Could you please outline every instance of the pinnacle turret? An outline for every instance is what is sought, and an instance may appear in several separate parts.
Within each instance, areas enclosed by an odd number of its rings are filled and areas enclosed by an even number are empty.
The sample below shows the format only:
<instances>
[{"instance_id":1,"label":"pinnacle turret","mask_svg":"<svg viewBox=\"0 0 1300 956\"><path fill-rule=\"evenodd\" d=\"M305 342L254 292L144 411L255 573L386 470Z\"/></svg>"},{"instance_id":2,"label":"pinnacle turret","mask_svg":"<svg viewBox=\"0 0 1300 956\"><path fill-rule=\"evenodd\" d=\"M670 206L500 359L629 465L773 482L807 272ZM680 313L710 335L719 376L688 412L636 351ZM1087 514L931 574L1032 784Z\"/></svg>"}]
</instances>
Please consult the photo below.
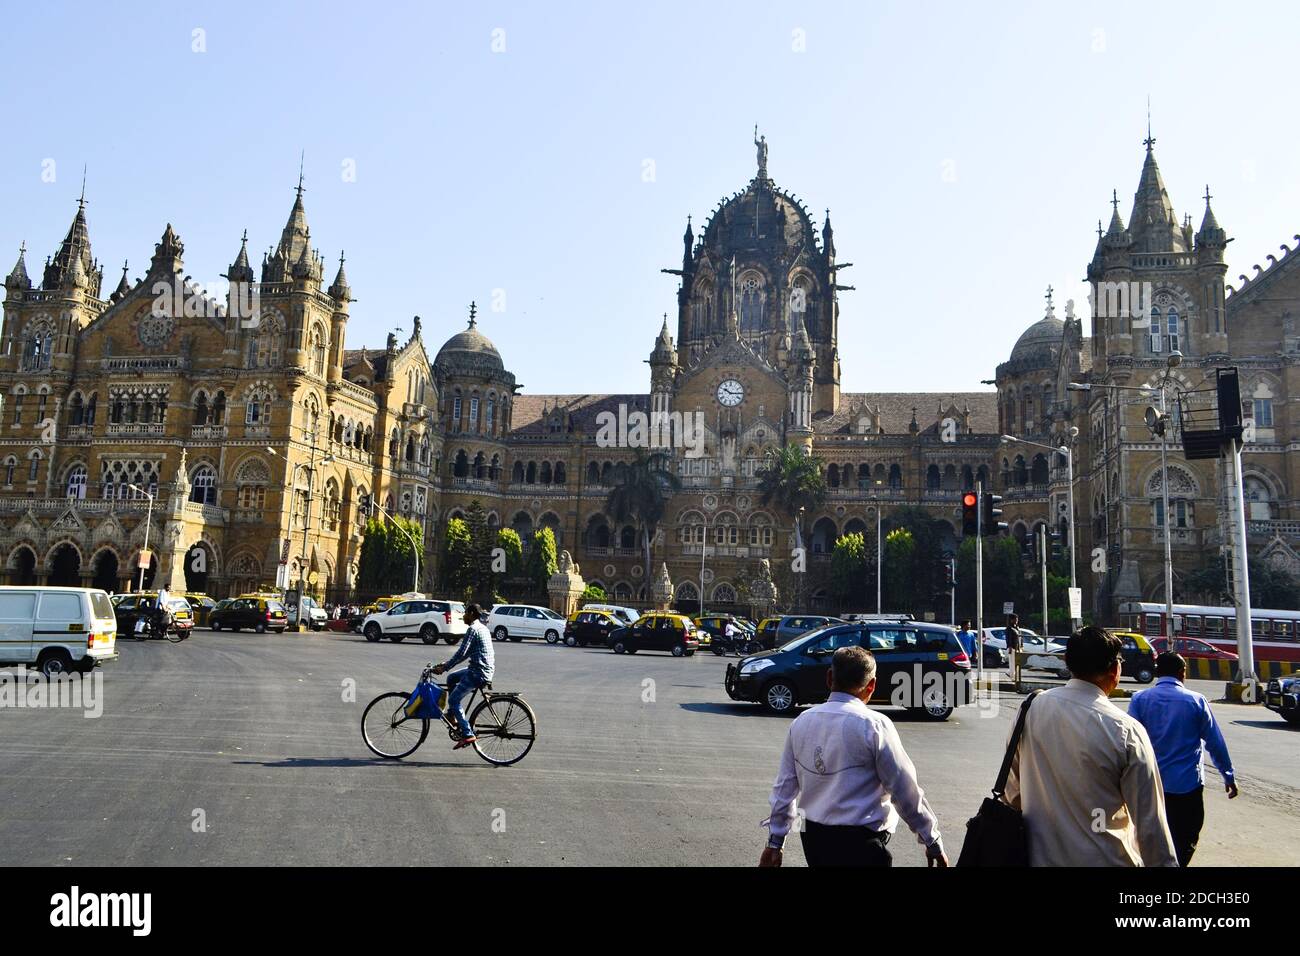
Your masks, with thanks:
<instances>
[{"instance_id":1,"label":"pinnacle turret","mask_svg":"<svg viewBox=\"0 0 1300 956\"><path fill-rule=\"evenodd\" d=\"M240 249L234 262L229 269L226 277L230 283L243 282L254 282L254 273L248 258L247 249L247 229L242 236Z\"/></svg>"},{"instance_id":2,"label":"pinnacle turret","mask_svg":"<svg viewBox=\"0 0 1300 956\"><path fill-rule=\"evenodd\" d=\"M335 277L327 293L339 302L351 301L350 290L344 268L345 257L341 250L339 261L339 266Z\"/></svg>"},{"instance_id":3,"label":"pinnacle turret","mask_svg":"<svg viewBox=\"0 0 1300 956\"><path fill-rule=\"evenodd\" d=\"M27 272L25 261L25 241L20 247L19 256L13 268L5 280L5 288L13 290L29 290L32 284Z\"/></svg>"},{"instance_id":4,"label":"pinnacle turret","mask_svg":"<svg viewBox=\"0 0 1300 956\"><path fill-rule=\"evenodd\" d=\"M121 278L115 290L110 296L110 301L116 303L129 294L131 287L127 277L128 267L128 262L124 261Z\"/></svg>"}]
</instances>

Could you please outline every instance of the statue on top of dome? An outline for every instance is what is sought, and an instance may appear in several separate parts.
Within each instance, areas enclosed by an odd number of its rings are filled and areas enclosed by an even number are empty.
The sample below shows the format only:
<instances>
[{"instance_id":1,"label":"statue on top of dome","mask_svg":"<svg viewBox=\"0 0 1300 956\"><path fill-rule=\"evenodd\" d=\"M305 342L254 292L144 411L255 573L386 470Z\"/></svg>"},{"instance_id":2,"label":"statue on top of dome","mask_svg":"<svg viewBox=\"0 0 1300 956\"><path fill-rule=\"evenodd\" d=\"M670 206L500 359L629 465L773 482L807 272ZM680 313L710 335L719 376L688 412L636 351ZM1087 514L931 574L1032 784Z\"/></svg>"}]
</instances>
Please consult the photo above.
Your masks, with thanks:
<instances>
[{"instance_id":1,"label":"statue on top of dome","mask_svg":"<svg viewBox=\"0 0 1300 956\"><path fill-rule=\"evenodd\" d=\"M768 179L767 167L768 147L765 136L760 137L758 131L757 125L755 125L754 136L754 144L757 149L758 179Z\"/></svg>"}]
</instances>

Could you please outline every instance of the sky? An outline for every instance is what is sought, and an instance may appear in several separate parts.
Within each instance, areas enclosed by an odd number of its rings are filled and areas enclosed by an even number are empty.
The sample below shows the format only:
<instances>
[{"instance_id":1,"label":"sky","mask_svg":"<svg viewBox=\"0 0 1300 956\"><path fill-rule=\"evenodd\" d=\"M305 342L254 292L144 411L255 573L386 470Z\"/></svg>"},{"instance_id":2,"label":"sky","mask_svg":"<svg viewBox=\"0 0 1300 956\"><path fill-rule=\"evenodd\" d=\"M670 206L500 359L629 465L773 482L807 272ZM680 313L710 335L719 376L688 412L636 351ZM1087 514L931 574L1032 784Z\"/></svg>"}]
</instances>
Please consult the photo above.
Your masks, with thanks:
<instances>
[{"instance_id":1,"label":"sky","mask_svg":"<svg viewBox=\"0 0 1300 956\"><path fill-rule=\"evenodd\" d=\"M0 32L10 145L0 153L0 266L6 273L24 240L33 276L68 229L86 170L87 217L107 296L126 261L138 279L168 221L184 241L186 272L200 282L218 282L247 228L254 261L278 240L292 203L302 157L308 222L331 279L342 250L354 296L347 344L381 347L389 330L409 332L418 313L429 353L465 325L469 303L527 393L645 391L648 356L665 311L675 334L676 276L687 214L699 227L720 199L744 188L755 172L754 125L768 139L770 176L804 202L818 224L829 206L844 281L857 289L840 293L841 386L848 391L977 391L1043 309L1048 284L1086 316L1085 268L1116 188L1126 222L1140 173L1149 112L1157 157L1176 211L1200 223L1207 183L1230 244L1228 283L1300 232L1300 134L1293 103L1300 11L1293 5L735 2L575 3L199 3L25 4L9 8Z\"/></svg>"}]
</instances>

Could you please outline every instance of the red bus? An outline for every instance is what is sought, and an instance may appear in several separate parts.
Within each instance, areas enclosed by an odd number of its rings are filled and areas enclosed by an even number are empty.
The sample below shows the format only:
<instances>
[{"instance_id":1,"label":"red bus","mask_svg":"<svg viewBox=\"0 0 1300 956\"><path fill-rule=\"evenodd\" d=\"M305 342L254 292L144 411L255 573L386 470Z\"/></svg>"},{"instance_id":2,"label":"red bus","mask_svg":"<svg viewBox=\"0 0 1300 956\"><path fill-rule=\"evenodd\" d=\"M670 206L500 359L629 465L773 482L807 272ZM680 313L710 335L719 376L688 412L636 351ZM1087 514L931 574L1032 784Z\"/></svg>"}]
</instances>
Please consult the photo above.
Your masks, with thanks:
<instances>
[{"instance_id":1,"label":"red bus","mask_svg":"<svg viewBox=\"0 0 1300 956\"><path fill-rule=\"evenodd\" d=\"M1124 602L1119 609L1121 626L1149 637L1183 636L1197 638L1225 651L1237 653L1236 607L1203 606L1175 604L1172 630L1166 619L1166 605L1162 603ZM1300 611L1251 608L1252 641L1255 660L1300 662Z\"/></svg>"}]
</instances>

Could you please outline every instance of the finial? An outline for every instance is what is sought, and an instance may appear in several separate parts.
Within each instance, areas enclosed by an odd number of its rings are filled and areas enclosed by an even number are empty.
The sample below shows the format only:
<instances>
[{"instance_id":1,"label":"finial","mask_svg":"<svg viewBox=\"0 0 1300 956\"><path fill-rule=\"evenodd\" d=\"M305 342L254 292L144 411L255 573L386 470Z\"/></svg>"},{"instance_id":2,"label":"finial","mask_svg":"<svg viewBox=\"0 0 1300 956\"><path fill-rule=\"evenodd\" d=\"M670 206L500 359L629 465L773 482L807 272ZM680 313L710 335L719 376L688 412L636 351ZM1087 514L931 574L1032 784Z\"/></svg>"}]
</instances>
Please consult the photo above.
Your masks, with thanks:
<instances>
[{"instance_id":1,"label":"finial","mask_svg":"<svg viewBox=\"0 0 1300 956\"><path fill-rule=\"evenodd\" d=\"M123 270L123 275L125 279L128 269L128 261L124 259Z\"/></svg>"},{"instance_id":2,"label":"finial","mask_svg":"<svg viewBox=\"0 0 1300 956\"><path fill-rule=\"evenodd\" d=\"M300 154L300 174L296 192L300 199L304 188L303 184L304 180L305 151L305 147Z\"/></svg>"},{"instance_id":3,"label":"finial","mask_svg":"<svg viewBox=\"0 0 1300 956\"><path fill-rule=\"evenodd\" d=\"M470 314L468 326L471 330L476 327L476 302L472 301L470 307Z\"/></svg>"},{"instance_id":4,"label":"finial","mask_svg":"<svg viewBox=\"0 0 1300 956\"><path fill-rule=\"evenodd\" d=\"M1100 219L1098 221L1097 232L1099 240L1101 239L1103 235L1102 223Z\"/></svg>"},{"instance_id":5,"label":"finial","mask_svg":"<svg viewBox=\"0 0 1300 956\"><path fill-rule=\"evenodd\" d=\"M345 261L344 252L345 251L341 250L339 260L340 266L342 266Z\"/></svg>"},{"instance_id":6,"label":"finial","mask_svg":"<svg viewBox=\"0 0 1300 956\"><path fill-rule=\"evenodd\" d=\"M25 255L26 247L24 239L20 244L20 256Z\"/></svg>"},{"instance_id":7,"label":"finial","mask_svg":"<svg viewBox=\"0 0 1300 956\"><path fill-rule=\"evenodd\" d=\"M1208 209L1212 196L1210 192L1208 184L1207 183L1204 196Z\"/></svg>"},{"instance_id":8,"label":"finial","mask_svg":"<svg viewBox=\"0 0 1300 956\"><path fill-rule=\"evenodd\" d=\"M1118 211L1118 201L1117 190L1113 189L1113 195L1112 204L1116 212Z\"/></svg>"},{"instance_id":9,"label":"finial","mask_svg":"<svg viewBox=\"0 0 1300 956\"><path fill-rule=\"evenodd\" d=\"M1050 316L1053 310L1053 287L1049 284L1046 291L1045 297L1047 305L1047 312Z\"/></svg>"},{"instance_id":10,"label":"finial","mask_svg":"<svg viewBox=\"0 0 1300 956\"><path fill-rule=\"evenodd\" d=\"M1144 141L1144 145L1146 146L1148 153L1151 152L1153 146L1156 140L1151 133L1151 121L1150 96L1148 96L1147 112L1148 124L1148 133L1147 137Z\"/></svg>"},{"instance_id":11,"label":"finial","mask_svg":"<svg viewBox=\"0 0 1300 956\"><path fill-rule=\"evenodd\" d=\"M86 176L87 168L85 164L83 164L83 179L80 198L79 199L79 208L83 208L86 203L85 196Z\"/></svg>"}]
</instances>

